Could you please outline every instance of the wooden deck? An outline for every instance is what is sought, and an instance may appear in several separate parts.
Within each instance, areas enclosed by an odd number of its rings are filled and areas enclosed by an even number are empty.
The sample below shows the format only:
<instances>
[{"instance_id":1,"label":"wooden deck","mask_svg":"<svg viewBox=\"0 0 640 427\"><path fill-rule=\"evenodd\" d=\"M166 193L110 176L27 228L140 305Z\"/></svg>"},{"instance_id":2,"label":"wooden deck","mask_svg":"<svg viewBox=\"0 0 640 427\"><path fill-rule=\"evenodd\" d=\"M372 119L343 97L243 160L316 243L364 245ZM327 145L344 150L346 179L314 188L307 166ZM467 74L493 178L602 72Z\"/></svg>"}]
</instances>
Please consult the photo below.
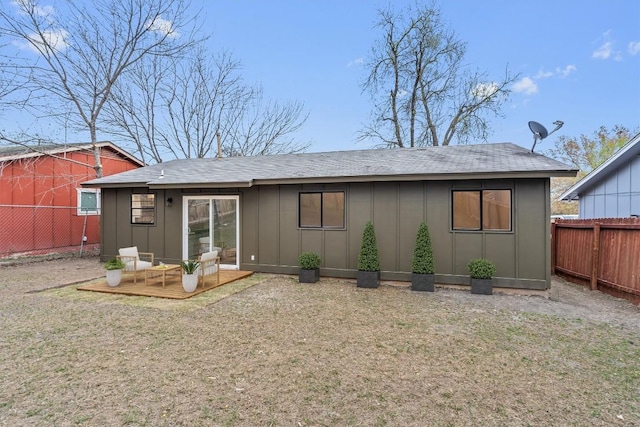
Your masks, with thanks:
<instances>
[{"instance_id":1,"label":"wooden deck","mask_svg":"<svg viewBox=\"0 0 640 427\"><path fill-rule=\"evenodd\" d=\"M181 280L179 275L167 275L164 289L160 280L151 281L145 286L144 275L138 275L137 284L134 284L132 275L125 274L119 286L115 287L108 286L105 278L95 283L79 286L78 290L120 294L139 296L144 296L175 299L186 299L207 291L229 283L249 276L254 273L250 271L228 270L220 270L220 283L215 283L213 276L208 276L204 289L199 282L197 289L191 293L186 293L182 286Z\"/></svg>"}]
</instances>

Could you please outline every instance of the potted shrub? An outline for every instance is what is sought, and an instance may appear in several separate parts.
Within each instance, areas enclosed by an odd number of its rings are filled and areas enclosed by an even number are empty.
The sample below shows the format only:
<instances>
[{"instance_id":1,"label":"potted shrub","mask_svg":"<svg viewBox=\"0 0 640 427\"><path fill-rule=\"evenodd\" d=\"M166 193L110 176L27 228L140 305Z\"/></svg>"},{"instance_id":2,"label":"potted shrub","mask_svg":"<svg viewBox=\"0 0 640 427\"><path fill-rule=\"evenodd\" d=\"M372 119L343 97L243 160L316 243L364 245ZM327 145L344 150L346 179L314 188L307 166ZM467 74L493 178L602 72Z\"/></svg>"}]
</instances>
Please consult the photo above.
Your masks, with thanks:
<instances>
[{"instance_id":1,"label":"potted shrub","mask_svg":"<svg viewBox=\"0 0 640 427\"><path fill-rule=\"evenodd\" d=\"M321 258L317 253L311 252L304 252L299 256L298 260L300 269L299 272L299 283L314 283L318 281L320 276L319 269L321 262Z\"/></svg>"},{"instance_id":2,"label":"potted shrub","mask_svg":"<svg viewBox=\"0 0 640 427\"><path fill-rule=\"evenodd\" d=\"M365 224L361 248L359 253L357 279L357 287L370 288L376 288L379 286L380 272L379 258L375 230L370 220Z\"/></svg>"},{"instance_id":3,"label":"potted shrub","mask_svg":"<svg viewBox=\"0 0 640 427\"><path fill-rule=\"evenodd\" d=\"M474 259L469 262L467 266L471 280L471 293L477 294L492 295L492 278L496 271L495 265L490 260L483 258Z\"/></svg>"},{"instance_id":4,"label":"potted shrub","mask_svg":"<svg viewBox=\"0 0 640 427\"><path fill-rule=\"evenodd\" d=\"M111 287L115 287L119 285L121 281L122 275L125 265L123 261L118 258L113 258L105 263L104 267L106 270L106 278L107 284Z\"/></svg>"},{"instance_id":5,"label":"potted shrub","mask_svg":"<svg viewBox=\"0 0 640 427\"><path fill-rule=\"evenodd\" d=\"M416 240L412 262L412 290L434 292L435 288L434 260L433 255L432 245L428 228L426 224L422 222L419 227Z\"/></svg>"},{"instance_id":6,"label":"potted shrub","mask_svg":"<svg viewBox=\"0 0 640 427\"><path fill-rule=\"evenodd\" d=\"M186 261L182 261L181 265L183 272L182 279L182 283L184 291L188 293L195 291L198 283L198 268L201 264L195 260L188 260Z\"/></svg>"}]
</instances>

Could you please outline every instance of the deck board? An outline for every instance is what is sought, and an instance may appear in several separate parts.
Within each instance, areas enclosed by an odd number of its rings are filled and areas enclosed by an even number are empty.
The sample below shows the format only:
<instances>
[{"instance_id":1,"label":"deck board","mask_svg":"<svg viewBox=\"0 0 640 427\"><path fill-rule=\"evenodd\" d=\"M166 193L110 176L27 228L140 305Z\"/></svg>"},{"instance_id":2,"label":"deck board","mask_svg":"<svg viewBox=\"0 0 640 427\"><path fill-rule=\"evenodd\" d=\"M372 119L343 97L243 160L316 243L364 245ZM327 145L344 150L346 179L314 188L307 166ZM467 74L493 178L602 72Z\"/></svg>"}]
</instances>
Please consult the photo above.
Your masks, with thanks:
<instances>
[{"instance_id":1,"label":"deck board","mask_svg":"<svg viewBox=\"0 0 640 427\"><path fill-rule=\"evenodd\" d=\"M119 286L115 287L108 286L105 279L86 285L78 286L78 290L120 294L136 296L144 296L175 299L186 299L218 287L249 276L254 273L250 271L230 270L220 270L220 283L216 283L212 276L207 277L206 284L204 289L200 283L195 291L191 293L186 293L183 288L179 275L167 275L164 289L159 279L145 286L144 281L144 276L138 276L137 284L134 285L133 276L125 274Z\"/></svg>"}]
</instances>

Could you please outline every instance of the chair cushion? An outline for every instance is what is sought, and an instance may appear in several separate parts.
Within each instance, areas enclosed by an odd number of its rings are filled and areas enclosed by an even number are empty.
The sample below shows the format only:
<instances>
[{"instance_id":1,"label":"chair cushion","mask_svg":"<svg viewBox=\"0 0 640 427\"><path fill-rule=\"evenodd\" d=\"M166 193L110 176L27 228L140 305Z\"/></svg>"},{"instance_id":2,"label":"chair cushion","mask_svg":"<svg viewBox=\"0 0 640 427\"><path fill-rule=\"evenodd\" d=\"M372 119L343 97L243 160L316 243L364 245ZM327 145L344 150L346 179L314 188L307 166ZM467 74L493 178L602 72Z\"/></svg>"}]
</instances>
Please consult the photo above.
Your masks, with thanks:
<instances>
[{"instance_id":1,"label":"chair cushion","mask_svg":"<svg viewBox=\"0 0 640 427\"><path fill-rule=\"evenodd\" d=\"M154 265L151 262L139 260L135 262L131 260L132 261L125 261L125 271L134 271L134 267L137 271L148 269L146 268L150 268Z\"/></svg>"},{"instance_id":2,"label":"chair cushion","mask_svg":"<svg viewBox=\"0 0 640 427\"><path fill-rule=\"evenodd\" d=\"M137 270L145 270L145 269L153 267L153 265L151 262L147 261L138 260L137 263Z\"/></svg>"},{"instance_id":3,"label":"chair cushion","mask_svg":"<svg viewBox=\"0 0 640 427\"><path fill-rule=\"evenodd\" d=\"M218 251L209 251L211 252L206 252L202 254L200 260L203 261L207 261L212 260L218 257Z\"/></svg>"},{"instance_id":4,"label":"chair cushion","mask_svg":"<svg viewBox=\"0 0 640 427\"><path fill-rule=\"evenodd\" d=\"M125 271L134 271L135 263L136 265L135 261L125 261Z\"/></svg>"},{"instance_id":5,"label":"chair cushion","mask_svg":"<svg viewBox=\"0 0 640 427\"><path fill-rule=\"evenodd\" d=\"M201 255L200 261L204 263L204 275L209 275L217 272L217 262L211 262L218 257L218 251L211 251Z\"/></svg>"},{"instance_id":6,"label":"chair cushion","mask_svg":"<svg viewBox=\"0 0 640 427\"><path fill-rule=\"evenodd\" d=\"M124 256L132 256L136 257L137 260L139 260L138 250L137 246L133 247L120 248L119 251L119 255Z\"/></svg>"}]
</instances>

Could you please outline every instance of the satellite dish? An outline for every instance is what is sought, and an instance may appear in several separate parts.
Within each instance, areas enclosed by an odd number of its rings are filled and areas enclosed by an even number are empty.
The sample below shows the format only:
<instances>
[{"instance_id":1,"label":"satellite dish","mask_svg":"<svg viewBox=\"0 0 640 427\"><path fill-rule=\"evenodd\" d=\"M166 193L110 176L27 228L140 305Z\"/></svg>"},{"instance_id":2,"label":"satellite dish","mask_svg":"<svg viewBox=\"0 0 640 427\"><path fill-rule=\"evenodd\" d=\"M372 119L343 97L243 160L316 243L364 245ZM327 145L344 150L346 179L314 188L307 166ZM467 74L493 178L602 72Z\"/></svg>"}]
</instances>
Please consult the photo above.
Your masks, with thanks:
<instances>
[{"instance_id":1,"label":"satellite dish","mask_svg":"<svg viewBox=\"0 0 640 427\"><path fill-rule=\"evenodd\" d=\"M533 121L528 122L529 127L533 134L534 138L534 142L531 151L532 153L538 140L544 139L559 129L565 124L561 121L557 120L552 123L557 126L549 133L546 128L541 124L537 122Z\"/></svg>"}]
</instances>

